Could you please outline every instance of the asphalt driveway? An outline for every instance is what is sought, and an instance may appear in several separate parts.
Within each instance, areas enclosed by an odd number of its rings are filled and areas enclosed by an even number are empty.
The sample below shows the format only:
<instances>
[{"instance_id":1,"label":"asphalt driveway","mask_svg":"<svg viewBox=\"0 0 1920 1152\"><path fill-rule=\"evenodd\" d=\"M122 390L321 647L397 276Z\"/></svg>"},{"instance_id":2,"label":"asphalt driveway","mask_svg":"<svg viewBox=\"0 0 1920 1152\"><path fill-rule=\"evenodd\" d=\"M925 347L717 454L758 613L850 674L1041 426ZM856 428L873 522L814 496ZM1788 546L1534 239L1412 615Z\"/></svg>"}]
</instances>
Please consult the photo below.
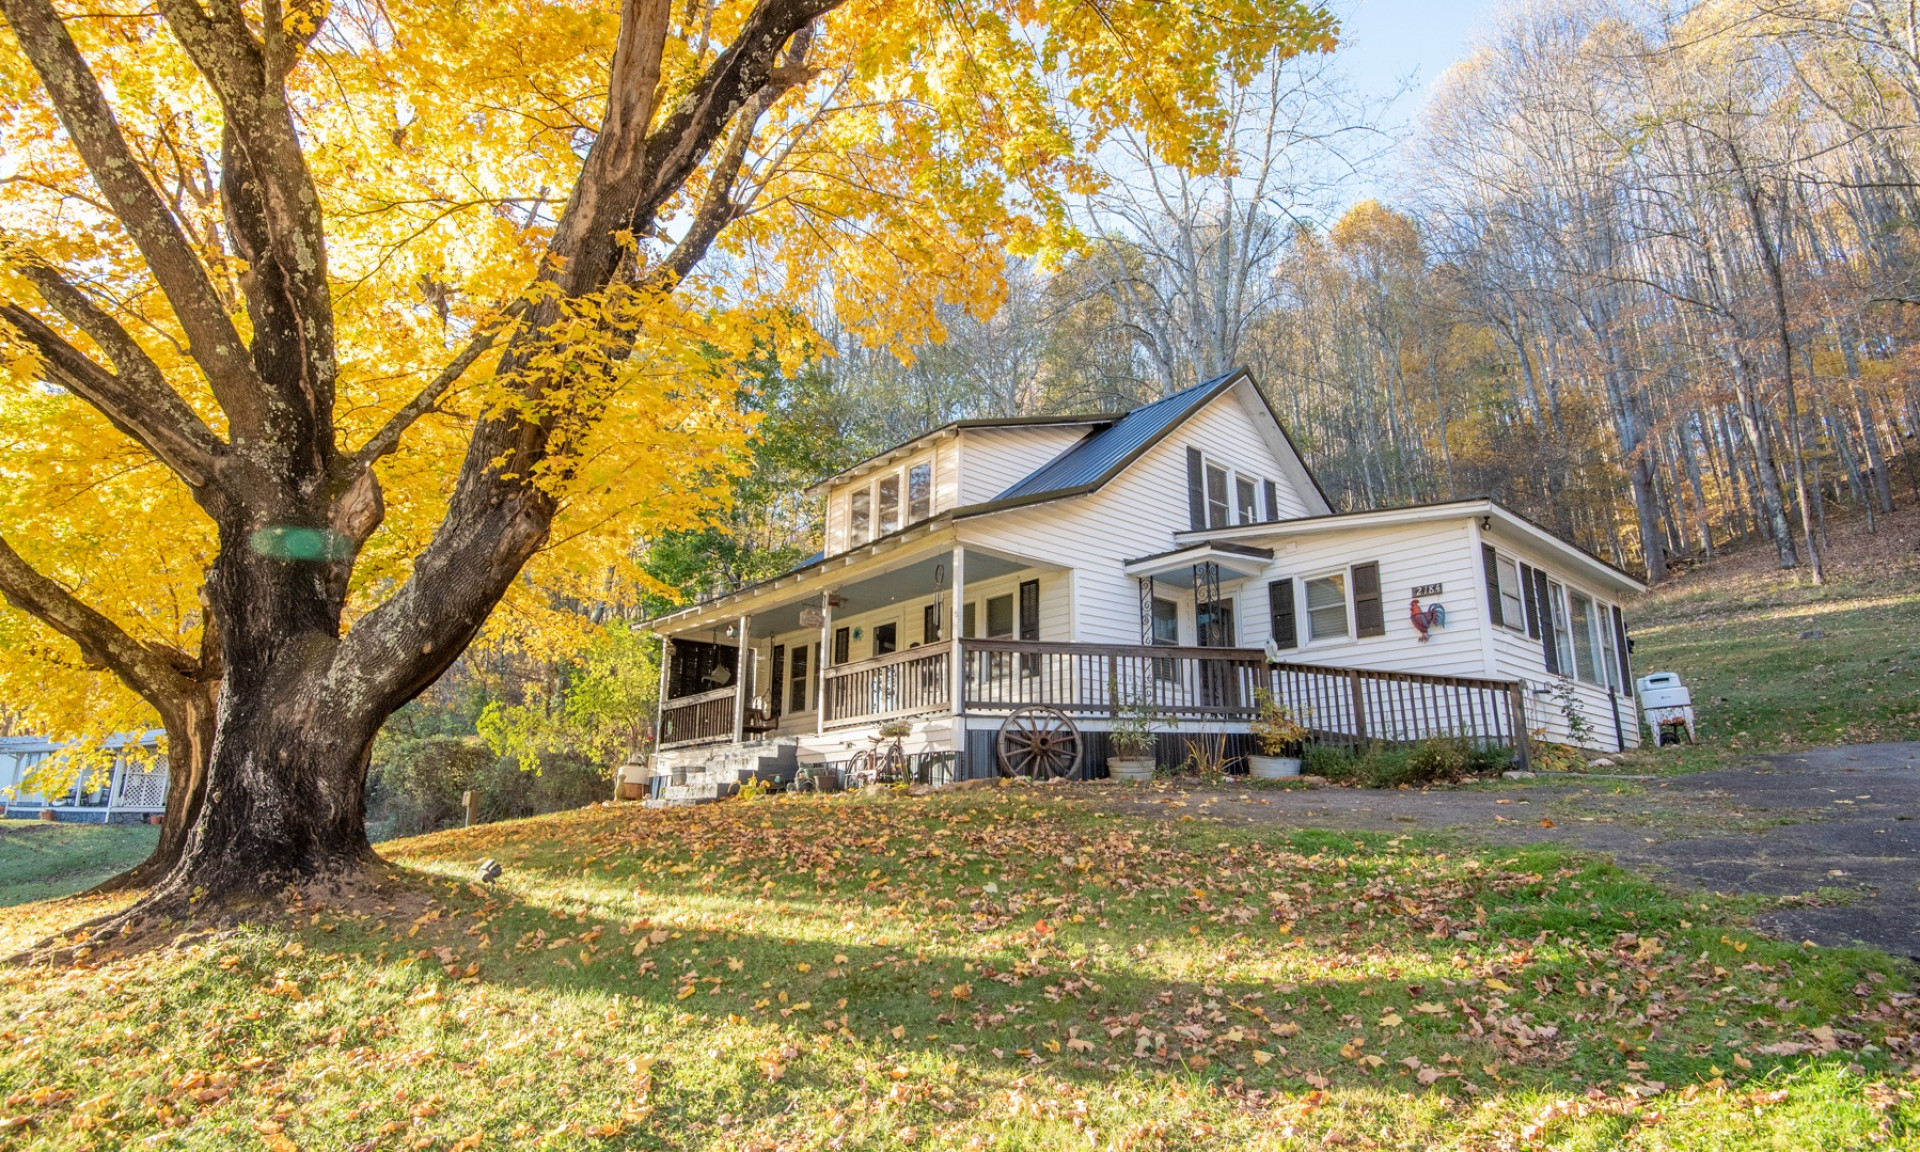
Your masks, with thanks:
<instances>
[{"instance_id":1,"label":"asphalt driveway","mask_svg":"<svg viewBox=\"0 0 1920 1152\"><path fill-rule=\"evenodd\" d=\"M1276 822L1303 827L1446 831L1494 843L1550 842L1608 854L1630 868L1716 891L1809 897L1763 914L1758 926L1776 935L1832 947L1863 943L1920 961L1920 742L1832 747L1764 758L1753 765L1667 779L1546 778L1509 787L1387 791L1323 788L1281 791L1150 794L1115 801L1126 806L1208 816L1230 823Z\"/></svg>"}]
</instances>

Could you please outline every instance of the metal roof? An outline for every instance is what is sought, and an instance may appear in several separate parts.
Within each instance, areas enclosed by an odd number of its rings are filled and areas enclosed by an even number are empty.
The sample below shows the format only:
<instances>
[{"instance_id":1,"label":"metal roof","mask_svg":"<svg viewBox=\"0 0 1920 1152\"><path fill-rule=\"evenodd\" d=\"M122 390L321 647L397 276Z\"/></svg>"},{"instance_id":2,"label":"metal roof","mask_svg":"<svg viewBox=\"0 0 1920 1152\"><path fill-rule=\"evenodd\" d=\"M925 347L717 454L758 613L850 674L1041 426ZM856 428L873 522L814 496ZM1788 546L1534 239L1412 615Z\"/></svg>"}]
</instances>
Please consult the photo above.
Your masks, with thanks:
<instances>
[{"instance_id":1,"label":"metal roof","mask_svg":"<svg viewBox=\"0 0 1920 1152\"><path fill-rule=\"evenodd\" d=\"M1227 389L1243 373L1236 371L1201 383L1132 410L1097 430L993 499L992 504L1013 500L1031 501L1099 486L1195 411Z\"/></svg>"},{"instance_id":2,"label":"metal roof","mask_svg":"<svg viewBox=\"0 0 1920 1152\"><path fill-rule=\"evenodd\" d=\"M949 422L872 455L808 486L804 491L809 494L822 491L865 470L919 449L923 445L937 438L970 429L989 429L1052 428L1064 426L1107 423L1118 418L1121 413L1085 413L1015 417L968 418Z\"/></svg>"}]
</instances>

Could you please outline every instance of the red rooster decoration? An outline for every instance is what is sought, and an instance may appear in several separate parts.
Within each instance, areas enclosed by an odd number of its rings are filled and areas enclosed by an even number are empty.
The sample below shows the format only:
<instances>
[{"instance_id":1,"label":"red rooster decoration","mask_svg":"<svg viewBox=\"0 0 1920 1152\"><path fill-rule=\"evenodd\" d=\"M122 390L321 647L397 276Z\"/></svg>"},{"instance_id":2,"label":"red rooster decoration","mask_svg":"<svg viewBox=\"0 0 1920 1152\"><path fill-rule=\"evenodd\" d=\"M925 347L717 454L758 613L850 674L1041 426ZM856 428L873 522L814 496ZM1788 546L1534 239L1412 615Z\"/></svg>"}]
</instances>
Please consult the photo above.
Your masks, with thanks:
<instances>
[{"instance_id":1,"label":"red rooster decoration","mask_svg":"<svg viewBox=\"0 0 1920 1152\"><path fill-rule=\"evenodd\" d=\"M1443 605L1436 603L1425 609L1421 607L1420 601L1416 598L1411 601L1410 618L1413 625L1419 634L1418 638L1421 643L1429 642L1431 629L1445 626L1445 610Z\"/></svg>"}]
</instances>

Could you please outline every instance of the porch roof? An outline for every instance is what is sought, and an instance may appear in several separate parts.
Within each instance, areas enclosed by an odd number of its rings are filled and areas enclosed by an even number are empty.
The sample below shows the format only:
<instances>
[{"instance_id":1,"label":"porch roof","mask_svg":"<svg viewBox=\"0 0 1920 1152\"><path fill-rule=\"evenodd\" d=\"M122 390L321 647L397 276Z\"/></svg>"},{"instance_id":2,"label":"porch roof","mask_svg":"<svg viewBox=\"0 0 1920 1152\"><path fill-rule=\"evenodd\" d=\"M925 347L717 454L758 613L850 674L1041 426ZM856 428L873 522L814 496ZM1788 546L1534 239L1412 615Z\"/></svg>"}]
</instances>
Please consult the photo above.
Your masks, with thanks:
<instances>
[{"instance_id":1,"label":"porch roof","mask_svg":"<svg viewBox=\"0 0 1920 1152\"><path fill-rule=\"evenodd\" d=\"M672 635L722 626L741 615L753 615L752 633L762 636L798 629L800 610L817 602L821 592L832 590L837 614L850 615L921 597L952 584L951 550L960 541L948 513L831 557L816 558L778 576L655 618L648 623L657 634ZM973 583L1048 564L966 545L964 580Z\"/></svg>"},{"instance_id":2,"label":"porch roof","mask_svg":"<svg viewBox=\"0 0 1920 1152\"><path fill-rule=\"evenodd\" d=\"M1136 578L1153 578L1158 582L1180 587L1192 586L1192 566L1212 562L1227 579L1242 579L1256 575L1265 569L1275 553L1270 549L1236 543L1207 540L1148 557L1126 561L1124 570L1128 576Z\"/></svg>"}]
</instances>

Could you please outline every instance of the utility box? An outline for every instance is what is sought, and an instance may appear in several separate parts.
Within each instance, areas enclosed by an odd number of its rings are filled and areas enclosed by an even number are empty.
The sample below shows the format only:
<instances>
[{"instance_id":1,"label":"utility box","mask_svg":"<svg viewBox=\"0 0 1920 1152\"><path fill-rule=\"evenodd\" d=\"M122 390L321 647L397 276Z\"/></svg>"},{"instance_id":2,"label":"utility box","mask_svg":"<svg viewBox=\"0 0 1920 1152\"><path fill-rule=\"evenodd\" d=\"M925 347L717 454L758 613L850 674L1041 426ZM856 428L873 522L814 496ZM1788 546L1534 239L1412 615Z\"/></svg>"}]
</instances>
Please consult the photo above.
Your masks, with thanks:
<instances>
[{"instance_id":1,"label":"utility box","mask_svg":"<svg viewBox=\"0 0 1920 1152\"><path fill-rule=\"evenodd\" d=\"M1639 678L1636 682L1637 695L1647 724L1653 734L1656 745L1679 743L1683 734L1689 744L1697 741L1696 719L1690 692L1676 673L1656 672Z\"/></svg>"}]
</instances>

